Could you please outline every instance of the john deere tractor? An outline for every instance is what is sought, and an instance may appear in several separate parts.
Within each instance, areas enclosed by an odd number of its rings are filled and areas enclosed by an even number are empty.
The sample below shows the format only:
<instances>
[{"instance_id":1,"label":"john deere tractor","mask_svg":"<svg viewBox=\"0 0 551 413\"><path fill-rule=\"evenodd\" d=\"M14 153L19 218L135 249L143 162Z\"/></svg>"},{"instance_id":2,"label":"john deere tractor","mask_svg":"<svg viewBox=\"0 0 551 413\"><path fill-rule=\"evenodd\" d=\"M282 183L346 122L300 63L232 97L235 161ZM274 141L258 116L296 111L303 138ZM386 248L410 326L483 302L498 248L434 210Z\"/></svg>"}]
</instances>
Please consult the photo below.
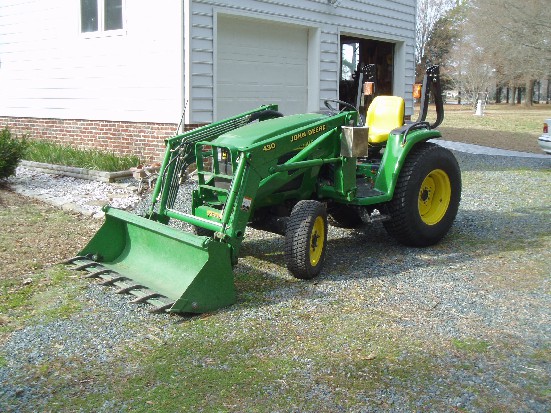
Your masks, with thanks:
<instances>
[{"instance_id":1,"label":"john deere tractor","mask_svg":"<svg viewBox=\"0 0 551 413\"><path fill-rule=\"evenodd\" d=\"M285 261L290 274L301 279L311 279L320 273L330 246L327 242L328 223L342 227L354 227L365 221L381 220L390 235L404 245L422 247L433 245L446 235L456 215L460 199L461 179L458 163L450 151L428 141L442 136L435 128L444 119L437 66L427 70L423 87L419 120L404 122L404 99L396 96L376 96L363 116L349 103L326 100L327 112L283 116L276 105L267 105L225 120L202 127L167 140L165 156L152 197L152 205L144 217L106 206L105 223L79 255L69 261L92 277L101 278L104 284L118 286L119 292L134 294L136 302L149 302L157 312L202 313L230 305L236 301L232 267L237 263L241 246L249 226L285 236ZM196 165L198 181L191 200L191 213L179 210L175 202L190 165ZM435 101L437 118L432 125L425 120L431 91ZM170 219L189 223L196 230L188 232L168 226Z\"/></svg>"}]
</instances>

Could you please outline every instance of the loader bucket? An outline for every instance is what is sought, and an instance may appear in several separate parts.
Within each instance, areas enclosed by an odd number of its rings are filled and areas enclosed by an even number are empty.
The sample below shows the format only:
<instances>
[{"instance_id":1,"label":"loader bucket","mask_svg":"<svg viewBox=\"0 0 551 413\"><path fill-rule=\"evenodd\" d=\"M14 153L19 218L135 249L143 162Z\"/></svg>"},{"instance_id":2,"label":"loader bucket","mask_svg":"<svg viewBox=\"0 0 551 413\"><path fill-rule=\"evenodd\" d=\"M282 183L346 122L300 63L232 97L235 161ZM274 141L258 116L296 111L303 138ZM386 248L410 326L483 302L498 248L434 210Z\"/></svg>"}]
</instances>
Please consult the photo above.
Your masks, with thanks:
<instances>
[{"instance_id":1,"label":"loader bucket","mask_svg":"<svg viewBox=\"0 0 551 413\"><path fill-rule=\"evenodd\" d=\"M235 300L235 295L229 245L203 236L197 236L121 210L106 207L105 223L78 256L68 261L77 265L74 269L87 270L90 277L101 277L105 285L114 285L120 287L119 292L129 293L138 297L132 302L148 302L156 306L155 310L183 313L203 313L233 304Z\"/></svg>"}]
</instances>

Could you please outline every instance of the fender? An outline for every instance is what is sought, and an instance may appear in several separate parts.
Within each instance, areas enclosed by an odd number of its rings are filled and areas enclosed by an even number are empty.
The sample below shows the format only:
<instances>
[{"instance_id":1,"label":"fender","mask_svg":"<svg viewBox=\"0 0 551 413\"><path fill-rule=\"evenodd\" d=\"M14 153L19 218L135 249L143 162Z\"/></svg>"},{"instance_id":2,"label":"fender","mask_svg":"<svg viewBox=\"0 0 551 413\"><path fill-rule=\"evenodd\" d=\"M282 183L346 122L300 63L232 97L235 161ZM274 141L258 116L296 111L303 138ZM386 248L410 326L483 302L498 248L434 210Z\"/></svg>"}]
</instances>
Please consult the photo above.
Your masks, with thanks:
<instances>
[{"instance_id":1,"label":"fender","mask_svg":"<svg viewBox=\"0 0 551 413\"><path fill-rule=\"evenodd\" d=\"M375 183L374 188L384 194L382 201L388 201L392 199L398 178L406 158L415 145L428 140L442 137L441 133L437 130L425 129L418 129L411 131L406 130L407 126L406 127L394 130L389 136Z\"/></svg>"}]
</instances>

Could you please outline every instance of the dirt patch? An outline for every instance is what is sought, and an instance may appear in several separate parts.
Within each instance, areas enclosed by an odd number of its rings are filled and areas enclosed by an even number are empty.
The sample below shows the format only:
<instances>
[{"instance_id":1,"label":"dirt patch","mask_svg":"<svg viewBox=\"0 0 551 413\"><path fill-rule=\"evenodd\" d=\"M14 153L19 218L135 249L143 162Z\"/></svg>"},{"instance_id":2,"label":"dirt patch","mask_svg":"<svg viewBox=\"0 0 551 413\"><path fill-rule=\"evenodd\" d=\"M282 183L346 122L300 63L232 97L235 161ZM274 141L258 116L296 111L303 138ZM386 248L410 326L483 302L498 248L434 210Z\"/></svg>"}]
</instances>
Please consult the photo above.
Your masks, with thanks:
<instances>
[{"instance_id":1,"label":"dirt patch","mask_svg":"<svg viewBox=\"0 0 551 413\"><path fill-rule=\"evenodd\" d=\"M542 133L544 119L548 118L551 109L551 105L536 105L530 108L518 105L494 105L487 106L483 116L475 116L473 108L457 105L446 105L444 121L438 129L442 132L443 139L453 141L479 145L502 149L541 154L543 153L538 144L537 139Z\"/></svg>"},{"instance_id":2,"label":"dirt patch","mask_svg":"<svg viewBox=\"0 0 551 413\"><path fill-rule=\"evenodd\" d=\"M475 130L445 127L438 128L441 132L444 140L473 144L495 148L539 154L544 154L537 142L537 138L530 134L509 133L501 131Z\"/></svg>"},{"instance_id":3,"label":"dirt patch","mask_svg":"<svg viewBox=\"0 0 551 413\"><path fill-rule=\"evenodd\" d=\"M11 279L22 278L43 268L60 262L75 255L85 244L101 225L101 221L88 219L78 215L72 215L36 200L15 193L5 188L0 188L0 219L3 228L0 234L0 279Z\"/></svg>"}]
</instances>

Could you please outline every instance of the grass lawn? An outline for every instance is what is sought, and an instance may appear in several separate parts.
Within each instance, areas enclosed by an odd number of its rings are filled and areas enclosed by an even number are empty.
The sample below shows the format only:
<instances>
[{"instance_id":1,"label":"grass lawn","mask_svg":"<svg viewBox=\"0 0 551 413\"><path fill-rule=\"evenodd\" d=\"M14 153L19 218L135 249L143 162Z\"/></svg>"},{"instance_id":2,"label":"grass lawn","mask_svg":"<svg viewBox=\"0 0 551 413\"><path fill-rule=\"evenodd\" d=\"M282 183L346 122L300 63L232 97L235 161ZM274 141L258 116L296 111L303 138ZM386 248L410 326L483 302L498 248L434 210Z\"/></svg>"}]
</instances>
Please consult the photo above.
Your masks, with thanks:
<instances>
[{"instance_id":1,"label":"grass lawn","mask_svg":"<svg viewBox=\"0 0 551 413\"><path fill-rule=\"evenodd\" d=\"M445 105L445 116L444 121L438 129L443 133L443 139L505 149L542 154L543 153L537 142L537 138L541 135L544 119L551 117L551 105L536 105L531 108L527 108L521 105L512 106L500 104L502 105L487 105L483 116L475 116L472 108L468 106L450 105ZM429 111L429 120L431 120L431 114Z\"/></svg>"}]
</instances>

